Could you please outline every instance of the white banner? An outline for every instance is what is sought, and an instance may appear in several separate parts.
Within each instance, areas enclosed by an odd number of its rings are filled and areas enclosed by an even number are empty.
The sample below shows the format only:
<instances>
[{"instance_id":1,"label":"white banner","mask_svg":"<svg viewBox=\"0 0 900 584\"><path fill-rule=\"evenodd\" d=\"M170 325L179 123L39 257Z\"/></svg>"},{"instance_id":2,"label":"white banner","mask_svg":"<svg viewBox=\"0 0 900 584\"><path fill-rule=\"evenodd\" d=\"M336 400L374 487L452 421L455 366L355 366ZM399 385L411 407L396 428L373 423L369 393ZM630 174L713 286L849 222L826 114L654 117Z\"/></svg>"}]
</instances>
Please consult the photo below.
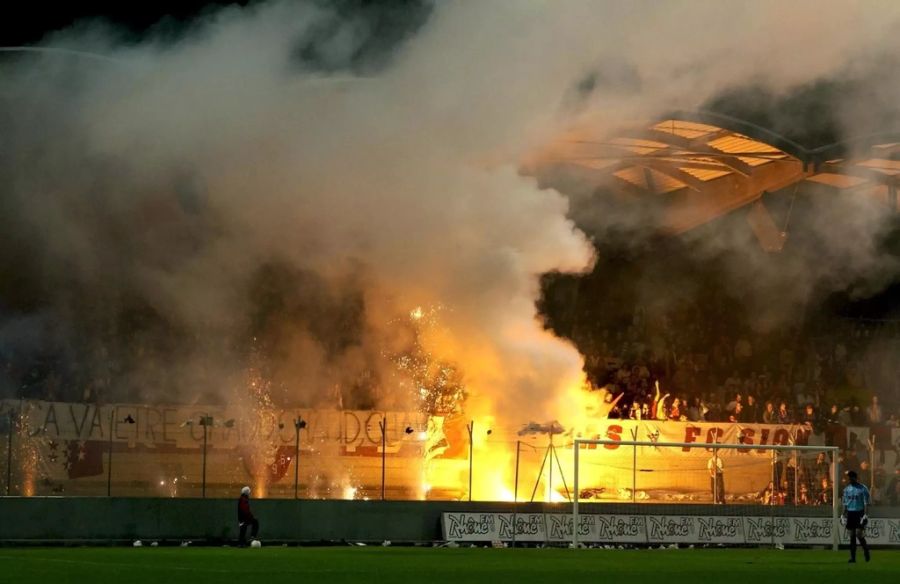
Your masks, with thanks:
<instances>
[{"instance_id":1,"label":"white banner","mask_svg":"<svg viewBox=\"0 0 900 584\"><path fill-rule=\"evenodd\" d=\"M618 515L579 514L579 540L585 542L622 543L643 543L647 542L646 531L646 523L643 516ZM555 542L568 542L572 540L573 522L573 514L545 514L547 523L548 541Z\"/></svg>"},{"instance_id":2,"label":"white banner","mask_svg":"<svg viewBox=\"0 0 900 584\"><path fill-rule=\"evenodd\" d=\"M735 517L689 516L655 516L647 516L648 530L648 543L710 543L737 544L744 543L744 531L742 519Z\"/></svg>"},{"instance_id":3,"label":"white banner","mask_svg":"<svg viewBox=\"0 0 900 584\"><path fill-rule=\"evenodd\" d=\"M596 518L596 541L614 543L642 543L647 541L646 522L644 516L628 515L587 515L579 515L579 522L585 517Z\"/></svg>"},{"instance_id":4,"label":"white banner","mask_svg":"<svg viewBox=\"0 0 900 584\"><path fill-rule=\"evenodd\" d=\"M648 543L691 543L697 540L697 533L696 518L692 516L647 516L646 519L647 524L646 529Z\"/></svg>"},{"instance_id":5,"label":"white banner","mask_svg":"<svg viewBox=\"0 0 900 584\"><path fill-rule=\"evenodd\" d=\"M784 542L790 544L811 545L833 545L833 522L831 518L790 518L791 524L790 536Z\"/></svg>"},{"instance_id":6,"label":"white banner","mask_svg":"<svg viewBox=\"0 0 900 584\"><path fill-rule=\"evenodd\" d=\"M793 545L832 545L832 518L826 518L766 517L765 516L743 517L744 526L745 544L759 544L774 543Z\"/></svg>"},{"instance_id":7,"label":"white banner","mask_svg":"<svg viewBox=\"0 0 900 584\"><path fill-rule=\"evenodd\" d=\"M740 545L745 544L832 545L832 518L798 517L774 517L754 516L748 517L718 516L635 515L579 514L579 541L586 543L688 544L709 544ZM444 539L449 541L486 542L512 540L512 513L442 513ZM550 513L546 514L525 513L516 515L517 541L565 543L572 541L573 519L572 514ZM880 546L900 546L900 519L871 518L867 530L867 539L870 544ZM846 530L841 529L841 542L845 544L849 542Z\"/></svg>"},{"instance_id":8,"label":"white banner","mask_svg":"<svg viewBox=\"0 0 900 584\"><path fill-rule=\"evenodd\" d=\"M425 447L419 435L432 429L428 415L413 412L358 411L352 410L273 409L261 410L250 408L207 406L115 404L101 406L90 404L20 400L0 400L0 409L20 412L29 435L53 440L108 441L112 432L112 441L156 447L198 448L204 443L204 429L209 447L231 449L250 442L264 441L276 445L293 445L296 440L294 421L298 416L306 422L302 437L304 442L312 440L341 446L343 454L378 455L382 442L380 423L387 422L387 452L396 452L402 447L414 446L419 452ZM212 425L205 428L199 423L202 416L212 416ZM406 433L406 428L413 428L413 434Z\"/></svg>"},{"instance_id":9,"label":"white banner","mask_svg":"<svg viewBox=\"0 0 900 584\"><path fill-rule=\"evenodd\" d=\"M867 526L865 532L867 543L871 545L900 545L900 519L870 518ZM840 530L840 540L842 544L849 544L849 530L842 528Z\"/></svg>"},{"instance_id":10,"label":"white banner","mask_svg":"<svg viewBox=\"0 0 900 584\"><path fill-rule=\"evenodd\" d=\"M448 541L467 541L478 542L511 541L513 537L513 525L514 515L510 513L442 513L442 523L444 539ZM516 540L526 542L547 542L546 519L543 513L521 513L515 515L515 522Z\"/></svg>"},{"instance_id":11,"label":"white banner","mask_svg":"<svg viewBox=\"0 0 900 584\"><path fill-rule=\"evenodd\" d=\"M742 519L738 517L696 516L697 526L697 539L699 543L730 544L740 544L745 543L744 528Z\"/></svg>"},{"instance_id":12,"label":"white banner","mask_svg":"<svg viewBox=\"0 0 900 584\"><path fill-rule=\"evenodd\" d=\"M768 543L773 544L777 543L784 544L789 542L792 530L791 519L784 517L743 517L744 529L745 543L752 544L763 544Z\"/></svg>"},{"instance_id":13,"label":"white banner","mask_svg":"<svg viewBox=\"0 0 900 584\"><path fill-rule=\"evenodd\" d=\"M504 541L511 541L513 524L515 523L515 537L516 541L528 542L541 542L546 541L546 519L544 514L536 513L529 513L513 514L498 514L500 523L499 537L497 539Z\"/></svg>"}]
</instances>

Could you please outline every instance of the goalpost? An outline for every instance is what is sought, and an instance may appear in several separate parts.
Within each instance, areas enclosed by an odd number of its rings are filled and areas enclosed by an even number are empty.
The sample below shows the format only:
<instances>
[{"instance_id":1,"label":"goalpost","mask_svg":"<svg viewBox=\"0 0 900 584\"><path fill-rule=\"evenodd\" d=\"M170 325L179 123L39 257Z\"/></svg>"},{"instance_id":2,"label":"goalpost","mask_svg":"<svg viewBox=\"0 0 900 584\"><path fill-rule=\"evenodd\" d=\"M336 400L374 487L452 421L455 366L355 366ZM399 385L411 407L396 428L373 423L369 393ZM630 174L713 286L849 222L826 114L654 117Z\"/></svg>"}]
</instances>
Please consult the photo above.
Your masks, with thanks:
<instances>
[{"instance_id":1,"label":"goalpost","mask_svg":"<svg viewBox=\"0 0 900 584\"><path fill-rule=\"evenodd\" d=\"M656 503L653 509L633 511L643 523L648 542L652 542L651 535L667 533L659 527L664 518L671 517L668 530L675 537L667 543L679 543L680 527L696 539L698 530L710 535L708 542L733 540L716 540L716 533L728 532L728 526L712 526L704 517L718 517L730 520L732 535L741 527L735 543L755 544L784 542L817 545L828 544L837 551L839 542L839 448L832 446L733 444L694 442L667 442L576 438L573 447L574 489L572 505L572 547L579 548L580 531L588 532L597 523L621 512L602 510L606 503ZM580 515L579 502L591 502L592 512Z\"/></svg>"}]
</instances>

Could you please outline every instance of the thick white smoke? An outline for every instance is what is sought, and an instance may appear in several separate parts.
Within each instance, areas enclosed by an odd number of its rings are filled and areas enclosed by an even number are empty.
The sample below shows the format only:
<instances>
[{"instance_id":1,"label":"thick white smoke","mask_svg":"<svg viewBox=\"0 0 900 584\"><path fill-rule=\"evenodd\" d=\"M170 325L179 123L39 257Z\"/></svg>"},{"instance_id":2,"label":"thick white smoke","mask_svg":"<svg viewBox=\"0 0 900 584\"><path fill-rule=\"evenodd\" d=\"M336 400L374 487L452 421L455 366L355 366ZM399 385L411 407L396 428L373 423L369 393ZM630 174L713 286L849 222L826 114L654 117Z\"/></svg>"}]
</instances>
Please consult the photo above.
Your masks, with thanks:
<instances>
[{"instance_id":1,"label":"thick white smoke","mask_svg":"<svg viewBox=\"0 0 900 584\"><path fill-rule=\"evenodd\" d=\"M567 217L567 199L516 173L522 155L582 114L609 126L676 107L694 107L724 88L751 77L782 88L838 69L851 56L872 50L893 21L854 3L820 9L819 3L579 2L440 3L414 37L397 48L387 66L367 75L327 74L305 66L295 52L331 14L311 5L271 1L245 10L231 9L212 15L179 41L117 45L105 31L85 26L51 35L48 44L104 52L121 65L38 59L7 69L1 82L11 116L13 151L4 166L9 200L20 221L16 231L38 251L38 280L55 318L89 305L97 321L116 321L113 309L124 298L138 298L190 343L175 364L137 358L135 380L150 398L159 379L191 396L196 389L235 383L234 345L253 320L246 293L261 265L275 262L297 277L287 283L305 327L280 332L274 349L287 376L286 397L325 396L365 369L382 367L374 356L406 340L389 323L418 306L443 306L440 326L425 333L424 343L434 356L459 365L477 406L515 422L563 414L546 409L559 388L578 382L582 359L573 347L543 331L534 307L540 274L551 270L580 271L590 267L593 248ZM361 31L351 23L318 42L335 63L359 47ZM592 73L602 80L590 98L573 107L572 87ZM360 306L361 330L345 331L346 289ZM330 340L345 333L351 340L335 345ZM896 16L896 4L878 5Z\"/></svg>"}]
</instances>

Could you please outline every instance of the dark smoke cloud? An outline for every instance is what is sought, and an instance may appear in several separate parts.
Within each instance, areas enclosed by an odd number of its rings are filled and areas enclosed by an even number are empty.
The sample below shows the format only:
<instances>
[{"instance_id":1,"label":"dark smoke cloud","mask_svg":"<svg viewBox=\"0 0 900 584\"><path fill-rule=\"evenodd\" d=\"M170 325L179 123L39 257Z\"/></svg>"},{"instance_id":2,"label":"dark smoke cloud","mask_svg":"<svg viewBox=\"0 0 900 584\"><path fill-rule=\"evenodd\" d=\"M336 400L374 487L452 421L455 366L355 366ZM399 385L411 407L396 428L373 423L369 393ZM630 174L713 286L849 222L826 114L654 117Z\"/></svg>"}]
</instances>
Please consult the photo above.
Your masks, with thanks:
<instances>
[{"instance_id":1,"label":"dark smoke cloud","mask_svg":"<svg viewBox=\"0 0 900 584\"><path fill-rule=\"evenodd\" d=\"M765 128L801 145L817 163L834 158L869 158L868 146L880 138L857 139L882 133L881 141L893 141L900 133L900 81L895 41L882 26L898 21L895 7L882 3L837 5L847 21L859 24L867 33L860 36L827 17L794 18L793 7L762 4L750 20L768 32L766 48L753 32L743 31L729 41L714 32L701 34L696 41L707 51L702 59L667 70L641 64L638 57L627 51L604 63L574 87L572 105L593 123L598 105L615 105L623 120L608 124L611 137L621 128L647 123L655 117L640 112L662 114L680 107L723 114ZM807 185L764 196L778 226L788 233L788 246L778 257L763 252L745 221L746 208L671 242L654 229L661 209L651 197L627 199L568 175L542 176L545 183L565 192L572 202L571 214L580 228L592 236L600 252L599 275L621 256L645 263L643 275L630 274L646 281L632 292L641 302L661 303L694 294L695 278L712 281L746 304L751 328L770 330L802 319L807 307L819 303L832 292L849 290L855 298L878 293L897 279L899 258L890 249L897 227L891 212L863 196L834 196ZM678 62L695 42L686 39L657 63ZM773 55L782 50L794 59L759 62L770 50ZM643 96L648 93L668 95L669 109L655 108L660 100ZM827 30L835 35L832 47L822 45ZM714 8L702 22L716 21ZM748 42L743 54L737 54L737 44ZM666 40L659 37L648 46L656 48ZM816 157L812 151L834 145ZM622 92L633 99L623 106ZM735 6L723 3L723 11Z\"/></svg>"}]
</instances>

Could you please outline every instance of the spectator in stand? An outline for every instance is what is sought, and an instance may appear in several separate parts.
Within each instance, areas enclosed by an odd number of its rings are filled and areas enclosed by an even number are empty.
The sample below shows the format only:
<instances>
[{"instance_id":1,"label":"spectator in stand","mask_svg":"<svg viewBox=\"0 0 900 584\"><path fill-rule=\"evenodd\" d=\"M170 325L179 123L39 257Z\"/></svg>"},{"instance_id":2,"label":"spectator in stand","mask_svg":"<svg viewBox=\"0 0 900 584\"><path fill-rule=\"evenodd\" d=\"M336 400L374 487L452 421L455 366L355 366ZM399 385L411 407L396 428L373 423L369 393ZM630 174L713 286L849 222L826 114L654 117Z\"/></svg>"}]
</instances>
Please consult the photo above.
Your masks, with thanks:
<instances>
[{"instance_id":1,"label":"spectator in stand","mask_svg":"<svg viewBox=\"0 0 900 584\"><path fill-rule=\"evenodd\" d=\"M669 411L668 418L669 419L677 421L681 420L682 415L681 410L681 402L679 398L675 397L673 400L672 405Z\"/></svg>"},{"instance_id":2,"label":"spectator in stand","mask_svg":"<svg viewBox=\"0 0 900 584\"><path fill-rule=\"evenodd\" d=\"M653 404L655 405L654 418L657 420L666 420L667 418L666 407L665 403L670 395L668 392L661 397L659 397L659 390L657 384L657 397Z\"/></svg>"},{"instance_id":3,"label":"spectator in stand","mask_svg":"<svg viewBox=\"0 0 900 584\"><path fill-rule=\"evenodd\" d=\"M641 411L641 407L640 403L635 399L632 403L629 414L629 418L633 420L642 420Z\"/></svg>"},{"instance_id":4,"label":"spectator in stand","mask_svg":"<svg viewBox=\"0 0 900 584\"><path fill-rule=\"evenodd\" d=\"M700 421L710 421L710 414L711 410L707 402L701 400Z\"/></svg>"},{"instance_id":5,"label":"spectator in stand","mask_svg":"<svg viewBox=\"0 0 900 584\"><path fill-rule=\"evenodd\" d=\"M765 409L762 417L763 423L768 424L773 424L777 423L777 415L772 401L767 401L765 405Z\"/></svg>"},{"instance_id":6,"label":"spectator in stand","mask_svg":"<svg viewBox=\"0 0 900 584\"><path fill-rule=\"evenodd\" d=\"M786 478L782 478L779 487L780 487L776 495L777 504L781 505L788 504L792 504L792 500L789 495L788 486L788 482Z\"/></svg>"},{"instance_id":7,"label":"spectator in stand","mask_svg":"<svg viewBox=\"0 0 900 584\"><path fill-rule=\"evenodd\" d=\"M627 416L624 416L621 408L618 404L612 404L611 408L608 414L608 418L613 419L621 419Z\"/></svg>"},{"instance_id":8,"label":"spectator in stand","mask_svg":"<svg viewBox=\"0 0 900 584\"><path fill-rule=\"evenodd\" d=\"M817 433L820 424L812 403L807 403L800 420L801 423L807 425L811 429L815 429Z\"/></svg>"},{"instance_id":9,"label":"spectator in stand","mask_svg":"<svg viewBox=\"0 0 900 584\"><path fill-rule=\"evenodd\" d=\"M737 402L734 409L728 416L728 421L734 423L745 421L743 419L743 408L740 402Z\"/></svg>"},{"instance_id":10,"label":"spectator in stand","mask_svg":"<svg viewBox=\"0 0 900 584\"><path fill-rule=\"evenodd\" d=\"M648 400L649 402L649 406L650 416L646 419L655 419L656 417L657 406L659 401L661 397L661 392L658 380L654 382L655 393L652 400Z\"/></svg>"},{"instance_id":11,"label":"spectator in stand","mask_svg":"<svg viewBox=\"0 0 900 584\"><path fill-rule=\"evenodd\" d=\"M854 425L851 417L850 406L846 406L839 411L838 416L838 423L843 426L850 426Z\"/></svg>"},{"instance_id":12,"label":"spectator in stand","mask_svg":"<svg viewBox=\"0 0 900 584\"><path fill-rule=\"evenodd\" d=\"M778 410L776 418L778 424L787 424L791 423L791 416L785 401L781 401Z\"/></svg>"},{"instance_id":13,"label":"spectator in stand","mask_svg":"<svg viewBox=\"0 0 900 584\"><path fill-rule=\"evenodd\" d=\"M849 448L854 449L857 459L861 461L868 461L870 454L870 444L871 434L867 439L863 439L855 433L851 432L850 437L851 439Z\"/></svg>"},{"instance_id":14,"label":"spectator in stand","mask_svg":"<svg viewBox=\"0 0 900 584\"><path fill-rule=\"evenodd\" d=\"M878 425L882 423L883 419L883 412L878 399L878 395L873 395L870 406L866 410L869 425Z\"/></svg>"},{"instance_id":15,"label":"spectator in stand","mask_svg":"<svg viewBox=\"0 0 900 584\"><path fill-rule=\"evenodd\" d=\"M826 444L832 446L837 446L841 448L846 448L847 442L847 434L845 425L842 422L842 412L838 405L833 404L825 418L825 436Z\"/></svg>"},{"instance_id":16,"label":"spectator in stand","mask_svg":"<svg viewBox=\"0 0 900 584\"><path fill-rule=\"evenodd\" d=\"M757 498L760 503L764 505L775 505L775 498L776 493L774 485L774 482L770 481L764 489L758 493Z\"/></svg>"},{"instance_id":17,"label":"spectator in stand","mask_svg":"<svg viewBox=\"0 0 900 584\"><path fill-rule=\"evenodd\" d=\"M687 420L693 422L697 422L701 421L701 400L699 397L695 396L691 401L686 411Z\"/></svg>"},{"instance_id":18,"label":"spectator in stand","mask_svg":"<svg viewBox=\"0 0 900 584\"><path fill-rule=\"evenodd\" d=\"M794 459L790 457L787 462L784 475L784 489L786 496L786 502L789 504L797 504L797 494L798 496L797 486L799 481L799 477Z\"/></svg>"},{"instance_id":19,"label":"spectator in stand","mask_svg":"<svg viewBox=\"0 0 900 584\"><path fill-rule=\"evenodd\" d=\"M853 425L860 426L866 425L866 416L862 408L858 404L854 403L852 405L850 414Z\"/></svg>"},{"instance_id":20,"label":"spectator in stand","mask_svg":"<svg viewBox=\"0 0 900 584\"><path fill-rule=\"evenodd\" d=\"M821 451L817 456L813 471L814 478L817 483L821 482L822 479L828 479L831 471L830 468L830 464L825 453Z\"/></svg>"},{"instance_id":21,"label":"spectator in stand","mask_svg":"<svg viewBox=\"0 0 900 584\"><path fill-rule=\"evenodd\" d=\"M832 486L830 481L827 477L823 477L819 483L819 489L816 498L816 503L822 505L832 505Z\"/></svg>"},{"instance_id":22,"label":"spectator in stand","mask_svg":"<svg viewBox=\"0 0 900 584\"><path fill-rule=\"evenodd\" d=\"M808 505L812 502L809 496L809 489L805 483L801 483L800 490L797 502L798 505Z\"/></svg>"},{"instance_id":23,"label":"spectator in stand","mask_svg":"<svg viewBox=\"0 0 900 584\"><path fill-rule=\"evenodd\" d=\"M760 423L760 413L758 404L754 395L748 393L746 406L745 406L743 411L744 417L744 421L750 423Z\"/></svg>"},{"instance_id":24,"label":"spectator in stand","mask_svg":"<svg viewBox=\"0 0 900 584\"><path fill-rule=\"evenodd\" d=\"M733 414L738 404L742 404L742 395L739 393L737 393L734 398L734 399L729 402L726 407L726 414L730 415Z\"/></svg>"}]
</instances>

